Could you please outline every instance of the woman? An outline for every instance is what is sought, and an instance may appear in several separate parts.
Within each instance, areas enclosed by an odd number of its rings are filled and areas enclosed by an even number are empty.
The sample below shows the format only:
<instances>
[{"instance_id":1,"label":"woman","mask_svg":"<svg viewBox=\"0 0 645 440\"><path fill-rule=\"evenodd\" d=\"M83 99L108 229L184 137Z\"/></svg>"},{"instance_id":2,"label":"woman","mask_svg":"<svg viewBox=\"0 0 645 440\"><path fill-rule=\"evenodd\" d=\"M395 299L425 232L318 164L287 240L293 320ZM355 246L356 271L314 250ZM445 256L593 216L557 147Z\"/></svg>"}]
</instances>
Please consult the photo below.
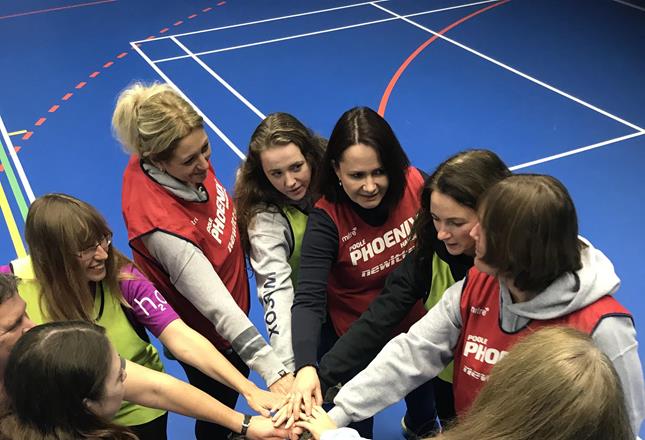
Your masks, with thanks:
<instances>
[{"instance_id":1,"label":"woman","mask_svg":"<svg viewBox=\"0 0 645 440\"><path fill-rule=\"evenodd\" d=\"M103 217L90 205L71 196L60 194L49 194L36 199L30 206L26 222L25 235L31 256L12 261L11 270L23 280L17 289L27 304L27 313L37 325L43 322L80 319L106 326L108 336L121 354L127 359L158 371L164 370L157 351L150 343L146 333L146 328L166 346L176 358L245 395L251 407L268 415L270 409L278 405L281 399L259 389L234 368L205 338L184 323L155 288L111 242L112 233ZM116 422L129 426L141 438L165 438L167 414L163 411L126 404L117 415Z\"/></svg>"},{"instance_id":2,"label":"woman","mask_svg":"<svg viewBox=\"0 0 645 440\"><path fill-rule=\"evenodd\" d=\"M468 233L477 222L476 205L484 191L499 181L510 175L508 168L496 154L487 150L467 150L456 154L441 163L426 181L421 196L421 204L413 229L418 241L413 254L388 276L383 290L362 315L321 360L319 370L323 391L347 382L367 366L383 347L394 329L419 299L424 300L428 309L434 306L448 287L464 277L472 265L475 252L475 241ZM424 388L427 393L434 393L437 411L442 426L455 417L452 393L452 367L450 366L431 381L433 386ZM438 428L434 426L420 426L408 417L403 420L404 431L410 438L414 432L429 435Z\"/></svg>"},{"instance_id":3,"label":"woman","mask_svg":"<svg viewBox=\"0 0 645 440\"><path fill-rule=\"evenodd\" d=\"M455 369L453 385L457 414L463 414L468 410L495 363L506 354L510 346L528 334L544 326L567 325L589 334L600 350L608 356L621 379L632 430L638 433L645 407L643 377L631 315L611 296L620 285L610 261L599 251L579 237L576 211L568 192L560 182L550 176L532 175L516 175L503 180L489 189L478 205L479 222L470 233L475 240L475 264L465 280L456 283L447 290L437 305L407 333L390 341L369 366L343 387L336 397L330 415L340 427L352 420L364 418L395 402L420 383L437 375L454 357ZM365 389L373 391L368 395L360 392Z\"/></svg>"},{"instance_id":4,"label":"woman","mask_svg":"<svg viewBox=\"0 0 645 440\"><path fill-rule=\"evenodd\" d=\"M312 399L318 404L323 403L316 366L318 346L323 323L328 313L336 335L343 335L381 290L387 276L414 249L415 239L409 232L419 205L419 196L425 179L420 171L411 166L389 124L373 110L362 107L352 109L343 114L332 131L322 163L319 187L321 197L310 214L302 248L298 283L292 313L292 334L297 373L291 405L287 412L293 411L295 418L299 417L300 403L304 402L306 414L310 414ZM409 402L408 409L420 411L421 418L432 412L431 402L424 401L426 393L420 392L415 403ZM420 300L400 328L404 330L424 314ZM371 423L361 430L368 436L371 431Z\"/></svg>"},{"instance_id":5,"label":"woman","mask_svg":"<svg viewBox=\"0 0 645 440\"><path fill-rule=\"evenodd\" d=\"M126 428L110 422L124 399L130 399L149 406L164 407L180 413L218 422L252 439L278 440L285 437L286 431L273 429L268 419L243 415L234 411L193 387L164 374L132 363L119 356L106 337L104 328L84 321L60 321L34 327L18 340L13 349L7 363L4 378L7 399L5 412L0 419L0 439L16 440L138 439Z\"/></svg>"},{"instance_id":6,"label":"woman","mask_svg":"<svg viewBox=\"0 0 645 440\"><path fill-rule=\"evenodd\" d=\"M285 113L274 113L267 116L256 129L252 135L246 159L239 169L235 186L234 198L238 212L238 222L242 244L249 256L256 278L258 299L264 308L264 319L271 345L285 366L293 371L295 367L291 337L291 308L297 281L300 252L309 211L315 198L310 190L311 182L315 181L326 143L324 139L316 136L294 117Z\"/></svg>"},{"instance_id":7,"label":"woman","mask_svg":"<svg viewBox=\"0 0 645 440\"><path fill-rule=\"evenodd\" d=\"M80 321L50 323L46 325L34 327L19 339L12 350L5 372L4 384L8 402L8 413L0 421L0 438L15 440L55 439L59 440L94 439L138 439L135 435L126 428L110 422L121 405L124 394L124 383L126 379L125 360L120 357L108 340L102 327Z\"/></svg>"},{"instance_id":8,"label":"woman","mask_svg":"<svg viewBox=\"0 0 645 440\"><path fill-rule=\"evenodd\" d=\"M240 243L234 206L224 187L216 178L209 161L211 150L201 117L189 104L167 85L155 84L151 86L136 84L122 92L117 102L112 123L117 137L132 155L124 174L122 208L135 261L162 292L184 321L214 344L237 369L248 376L248 366L258 371L272 391L287 392L293 380L288 370L248 319L249 291L243 251ZM189 365L182 363L190 382L231 407L235 405L238 395L237 391L226 388ZM224 438L229 432L225 429L198 421L196 425L197 439Z\"/></svg>"},{"instance_id":9,"label":"woman","mask_svg":"<svg viewBox=\"0 0 645 440\"><path fill-rule=\"evenodd\" d=\"M436 438L443 440L531 440L538 439L561 440L629 440L633 439L620 380L610 360L594 344L589 336L568 327L552 327L538 330L514 345L508 354L495 365L488 380L475 400L471 408L457 425ZM319 407L314 410L312 418L296 424L312 432L316 440L359 439L358 433L347 428L335 429L335 425Z\"/></svg>"}]
</instances>

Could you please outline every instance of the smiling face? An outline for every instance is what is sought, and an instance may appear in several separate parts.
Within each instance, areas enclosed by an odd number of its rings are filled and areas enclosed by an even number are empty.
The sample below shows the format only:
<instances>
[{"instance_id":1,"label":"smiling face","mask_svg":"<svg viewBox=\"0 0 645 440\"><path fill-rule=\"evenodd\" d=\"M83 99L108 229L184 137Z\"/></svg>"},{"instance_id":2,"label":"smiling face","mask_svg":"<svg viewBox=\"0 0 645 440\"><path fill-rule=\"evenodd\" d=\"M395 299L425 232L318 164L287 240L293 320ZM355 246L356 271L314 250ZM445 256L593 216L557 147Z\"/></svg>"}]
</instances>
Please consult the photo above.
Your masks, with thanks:
<instances>
[{"instance_id":1,"label":"smiling face","mask_svg":"<svg viewBox=\"0 0 645 440\"><path fill-rule=\"evenodd\" d=\"M209 141L206 133L204 129L200 127L192 130L191 133L181 139L178 143L172 157L168 160L153 164L182 182L194 187L198 187L206 178L211 152Z\"/></svg>"},{"instance_id":2,"label":"smiling face","mask_svg":"<svg viewBox=\"0 0 645 440\"><path fill-rule=\"evenodd\" d=\"M297 201L302 199L307 193L311 178L311 170L299 147L295 143L290 143L285 145L274 146L265 150L260 153L260 158L264 174L276 190L291 200Z\"/></svg>"},{"instance_id":3,"label":"smiling face","mask_svg":"<svg viewBox=\"0 0 645 440\"><path fill-rule=\"evenodd\" d=\"M108 259L112 240L112 235L107 235L93 245L85 249L78 252L78 258L88 282L98 282L103 280L107 274L106 261Z\"/></svg>"},{"instance_id":4,"label":"smiling face","mask_svg":"<svg viewBox=\"0 0 645 440\"><path fill-rule=\"evenodd\" d=\"M385 170L376 150L369 146L362 144L356 144L347 148L343 153L339 162L333 165L335 172L346 194L353 202L366 209L371 209L376 207L381 203L387 191L389 184L389 180Z\"/></svg>"},{"instance_id":5,"label":"smiling face","mask_svg":"<svg viewBox=\"0 0 645 440\"><path fill-rule=\"evenodd\" d=\"M452 255L459 255L464 254L470 256L474 256L475 252L475 241L469 234L478 221L476 210L460 204L455 199L436 190L431 193L430 201L430 210L434 225L437 232L437 238L444 243L448 252Z\"/></svg>"}]
</instances>

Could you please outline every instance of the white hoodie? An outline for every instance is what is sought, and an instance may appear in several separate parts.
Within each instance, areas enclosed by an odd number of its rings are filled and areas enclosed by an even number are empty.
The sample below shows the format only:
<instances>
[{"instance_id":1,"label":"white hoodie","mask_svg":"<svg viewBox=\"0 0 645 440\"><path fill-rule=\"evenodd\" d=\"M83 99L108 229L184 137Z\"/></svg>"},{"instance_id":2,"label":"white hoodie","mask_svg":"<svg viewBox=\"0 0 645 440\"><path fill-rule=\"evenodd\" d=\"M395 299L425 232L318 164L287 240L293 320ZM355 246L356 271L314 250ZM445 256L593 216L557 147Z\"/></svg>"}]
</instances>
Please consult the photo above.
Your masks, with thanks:
<instances>
[{"instance_id":1,"label":"white hoodie","mask_svg":"<svg viewBox=\"0 0 645 440\"><path fill-rule=\"evenodd\" d=\"M448 289L438 304L434 307L406 333L393 338L369 365L342 388L334 400L335 406L329 413L338 426L344 426L351 422L365 419L399 400L409 392L436 375L453 359L453 353L461 334L460 300L463 284L463 279ZM580 285L572 274L566 274L557 279L545 290L529 301L514 304L506 287L500 283L500 323L505 331L514 332L522 328L532 319L550 319L566 315L590 304L607 294L616 292L620 283L612 264L604 254L587 243L588 247L581 252L583 267L577 273ZM595 343L611 360L621 380L632 427L634 434L638 433L645 414L645 389L635 330L631 319L624 317L608 317L602 320L591 335Z\"/></svg>"}]
</instances>

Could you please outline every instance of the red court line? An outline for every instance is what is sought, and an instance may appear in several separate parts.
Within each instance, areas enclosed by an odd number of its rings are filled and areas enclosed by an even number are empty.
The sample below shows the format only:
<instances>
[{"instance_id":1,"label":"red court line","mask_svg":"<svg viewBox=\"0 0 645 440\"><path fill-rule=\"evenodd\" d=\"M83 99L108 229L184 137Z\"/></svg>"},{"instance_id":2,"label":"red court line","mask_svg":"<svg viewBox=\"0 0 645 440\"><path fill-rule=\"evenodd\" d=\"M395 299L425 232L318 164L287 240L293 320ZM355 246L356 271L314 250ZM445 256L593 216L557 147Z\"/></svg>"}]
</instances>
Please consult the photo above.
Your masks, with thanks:
<instances>
[{"instance_id":1,"label":"red court line","mask_svg":"<svg viewBox=\"0 0 645 440\"><path fill-rule=\"evenodd\" d=\"M46 120L46 118L42 117L38 119L35 123L36 126L41 126Z\"/></svg>"},{"instance_id":2,"label":"red court line","mask_svg":"<svg viewBox=\"0 0 645 440\"><path fill-rule=\"evenodd\" d=\"M22 139L24 140L28 140L33 134L33 133L34 132L31 131L27 132L27 133L23 135Z\"/></svg>"},{"instance_id":3,"label":"red court line","mask_svg":"<svg viewBox=\"0 0 645 440\"><path fill-rule=\"evenodd\" d=\"M384 116L389 99L393 89L401 76L410 64L422 51L439 38L437 35L434 35L413 51L401 65L394 74L384 92L379 105L378 112L381 116ZM489 5L470 14L452 23L438 32L439 35L443 35L455 27L476 16L491 9L506 3L511 0L503 0L496 3Z\"/></svg>"},{"instance_id":4,"label":"red court line","mask_svg":"<svg viewBox=\"0 0 645 440\"><path fill-rule=\"evenodd\" d=\"M97 5L98 4L115 2L118 0L101 0L99 1L91 2L65 6L51 8L31 11L2 16L0 16L0 20L22 16L33 15L38 14L69 9L81 7Z\"/></svg>"},{"instance_id":5,"label":"red court line","mask_svg":"<svg viewBox=\"0 0 645 440\"><path fill-rule=\"evenodd\" d=\"M217 2L217 6L222 6L226 4L226 1L222 1L218 3Z\"/></svg>"},{"instance_id":6,"label":"red court line","mask_svg":"<svg viewBox=\"0 0 645 440\"><path fill-rule=\"evenodd\" d=\"M53 105L48 111L49 113L53 113L58 110L58 108L61 106L57 105Z\"/></svg>"},{"instance_id":7,"label":"red court line","mask_svg":"<svg viewBox=\"0 0 645 440\"><path fill-rule=\"evenodd\" d=\"M184 23L182 22L184 21L180 20L176 22L172 25L174 26L178 26Z\"/></svg>"},{"instance_id":8,"label":"red court line","mask_svg":"<svg viewBox=\"0 0 645 440\"><path fill-rule=\"evenodd\" d=\"M98 71L96 71L89 75L90 78L94 78L98 76L101 73Z\"/></svg>"},{"instance_id":9,"label":"red court line","mask_svg":"<svg viewBox=\"0 0 645 440\"><path fill-rule=\"evenodd\" d=\"M75 87L76 89L80 89L84 87L87 83L85 82L79 82Z\"/></svg>"},{"instance_id":10,"label":"red court line","mask_svg":"<svg viewBox=\"0 0 645 440\"><path fill-rule=\"evenodd\" d=\"M123 58L123 57L127 56L127 52L123 52L119 54L116 57L119 59Z\"/></svg>"},{"instance_id":11,"label":"red court line","mask_svg":"<svg viewBox=\"0 0 645 440\"><path fill-rule=\"evenodd\" d=\"M197 14L193 14L187 17L189 19L193 19L198 16L197 15Z\"/></svg>"},{"instance_id":12,"label":"red court line","mask_svg":"<svg viewBox=\"0 0 645 440\"><path fill-rule=\"evenodd\" d=\"M208 12L213 9L212 7L208 7L204 9L202 9L202 12Z\"/></svg>"},{"instance_id":13,"label":"red court line","mask_svg":"<svg viewBox=\"0 0 645 440\"><path fill-rule=\"evenodd\" d=\"M161 34L168 32L169 28L168 29L167 27L162 29L158 32Z\"/></svg>"},{"instance_id":14,"label":"red court line","mask_svg":"<svg viewBox=\"0 0 645 440\"><path fill-rule=\"evenodd\" d=\"M102 66L105 68L108 68L112 66L115 63L112 61L110 61L106 63Z\"/></svg>"},{"instance_id":15,"label":"red court line","mask_svg":"<svg viewBox=\"0 0 645 440\"><path fill-rule=\"evenodd\" d=\"M66 101L70 99L73 95L73 93L68 93L64 95L61 99L64 101Z\"/></svg>"}]
</instances>

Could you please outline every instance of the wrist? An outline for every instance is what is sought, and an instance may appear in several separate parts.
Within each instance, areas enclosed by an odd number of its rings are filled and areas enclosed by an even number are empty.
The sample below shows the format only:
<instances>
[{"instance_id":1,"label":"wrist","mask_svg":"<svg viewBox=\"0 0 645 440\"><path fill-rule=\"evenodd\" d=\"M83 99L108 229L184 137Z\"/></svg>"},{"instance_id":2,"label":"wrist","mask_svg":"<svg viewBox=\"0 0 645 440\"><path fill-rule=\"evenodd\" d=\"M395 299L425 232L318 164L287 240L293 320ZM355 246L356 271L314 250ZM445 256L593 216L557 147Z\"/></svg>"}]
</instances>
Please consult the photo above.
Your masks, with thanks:
<instances>
[{"instance_id":1,"label":"wrist","mask_svg":"<svg viewBox=\"0 0 645 440\"><path fill-rule=\"evenodd\" d=\"M254 383L247 379L245 383L241 385L237 391L244 396L244 398L248 400L255 392L259 390L259 389Z\"/></svg>"},{"instance_id":2,"label":"wrist","mask_svg":"<svg viewBox=\"0 0 645 440\"><path fill-rule=\"evenodd\" d=\"M251 423L252 416L248 414L244 414L244 417L241 425L240 434L244 437L247 433Z\"/></svg>"}]
</instances>

